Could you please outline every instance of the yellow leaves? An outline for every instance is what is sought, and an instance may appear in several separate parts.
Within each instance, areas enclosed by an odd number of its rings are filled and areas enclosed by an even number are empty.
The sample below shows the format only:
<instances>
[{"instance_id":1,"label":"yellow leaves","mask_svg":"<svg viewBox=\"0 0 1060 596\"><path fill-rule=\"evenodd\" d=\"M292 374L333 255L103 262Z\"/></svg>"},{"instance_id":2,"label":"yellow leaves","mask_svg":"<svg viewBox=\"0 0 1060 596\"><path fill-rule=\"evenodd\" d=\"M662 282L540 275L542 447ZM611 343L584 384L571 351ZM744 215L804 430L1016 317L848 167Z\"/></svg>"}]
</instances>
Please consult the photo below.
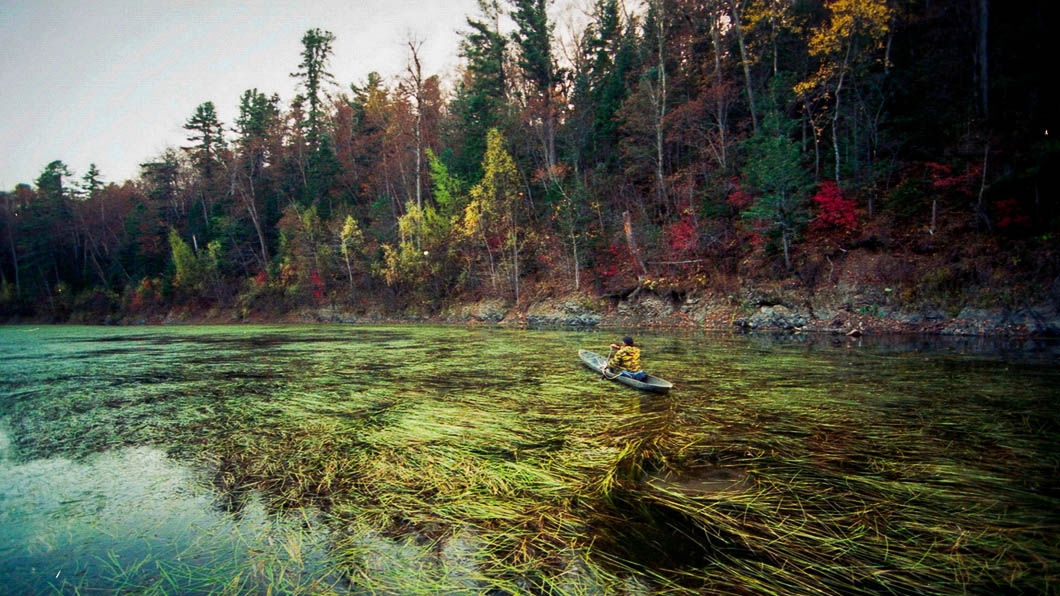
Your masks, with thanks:
<instances>
[{"instance_id":1,"label":"yellow leaves","mask_svg":"<svg viewBox=\"0 0 1060 596\"><path fill-rule=\"evenodd\" d=\"M515 227L514 214L522 196L518 174L514 161L504 146L505 142L503 136L495 129L490 129L487 138L487 148L483 163L483 177L470 191L471 200L465 208L460 228L462 233L468 236L480 233L487 226L496 227L495 231Z\"/></svg>"},{"instance_id":2,"label":"yellow leaves","mask_svg":"<svg viewBox=\"0 0 1060 596\"><path fill-rule=\"evenodd\" d=\"M347 215L340 233L341 248L344 255L348 255L351 250L359 250L363 245L364 241L363 234L356 221L351 215Z\"/></svg>"},{"instance_id":3,"label":"yellow leaves","mask_svg":"<svg viewBox=\"0 0 1060 596\"><path fill-rule=\"evenodd\" d=\"M476 196L475 189L472 189L472 200L465 208L463 217L458 228L460 234L467 237L472 237L476 235L482 225L483 214L481 206L481 202Z\"/></svg>"},{"instance_id":4,"label":"yellow leaves","mask_svg":"<svg viewBox=\"0 0 1060 596\"><path fill-rule=\"evenodd\" d=\"M821 66L808 80L797 83L793 90L800 99L815 95L821 89L826 89L828 81L846 72L852 62L861 61L882 49L888 32L893 13L884 0L833 0L826 4L831 13L830 19L813 32L809 45L809 53L822 59Z\"/></svg>"},{"instance_id":5,"label":"yellow leaves","mask_svg":"<svg viewBox=\"0 0 1060 596\"><path fill-rule=\"evenodd\" d=\"M883 40L889 30L892 11L883 0L833 0L826 5L832 13L829 22L815 32L810 40L809 49L811 55L820 56L844 52L855 36L863 37L870 45L862 50L875 50L882 47Z\"/></svg>"},{"instance_id":6,"label":"yellow leaves","mask_svg":"<svg viewBox=\"0 0 1060 596\"><path fill-rule=\"evenodd\" d=\"M386 282L390 287L405 283L412 285L423 281L426 275L430 273L429 251L420 250L411 241L400 241L397 247L387 244L382 244L383 256L383 263L382 272Z\"/></svg>"},{"instance_id":7,"label":"yellow leaves","mask_svg":"<svg viewBox=\"0 0 1060 596\"><path fill-rule=\"evenodd\" d=\"M483 201L487 211L498 211L507 207L518 199L519 178L513 159L504 147L504 138L497 129L491 129L487 136L487 148L483 162L483 178L472 190L472 196Z\"/></svg>"},{"instance_id":8,"label":"yellow leaves","mask_svg":"<svg viewBox=\"0 0 1060 596\"><path fill-rule=\"evenodd\" d=\"M403 238L413 237L419 235L422 229L423 219L423 210L412 201L410 201L405 204L406 213L398 218L399 235Z\"/></svg>"}]
</instances>

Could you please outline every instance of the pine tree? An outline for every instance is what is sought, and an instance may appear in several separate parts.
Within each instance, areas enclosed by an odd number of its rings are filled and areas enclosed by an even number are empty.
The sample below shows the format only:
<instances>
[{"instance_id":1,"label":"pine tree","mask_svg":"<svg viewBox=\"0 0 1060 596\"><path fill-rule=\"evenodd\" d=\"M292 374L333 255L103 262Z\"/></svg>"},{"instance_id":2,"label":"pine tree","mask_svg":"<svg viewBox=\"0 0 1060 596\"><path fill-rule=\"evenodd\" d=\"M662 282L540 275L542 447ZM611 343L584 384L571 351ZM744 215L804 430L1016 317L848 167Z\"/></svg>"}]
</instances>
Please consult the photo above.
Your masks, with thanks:
<instances>
[{"instance_id":1,"label":"pine tree","mask_svg":"<svg viewBox=\"0 0 1060 596\"><path fill-rule=\"evenodd\" d=\"M773 109L761 124L758 133L746 142L749 158L744 170L748 181L756 191L756 196L750 207L742 214L744 218L758 222L761 230L781 242L786 269L791 269L790 247L809 219L807 195L812 183L810 175L801 162L798 144L789 137L790 121Z\"/></svg>"},{"instance_id":2,"label":"pine tree","mask_svg":"<svg viewBox=\"0 0 1060 596\"><path fill-rule=\"evenodd\" d=\"M304 129L311 150L317 150L321 141L326 113L324 107L325 84L333 81L333 76L328 69L335 37L333 33L315 28L307 31L302 38L303 50L301 54L302 58L297 71L289 75L300 80L308 106L305 116L305 120L299 123Z\"/></svg>"},{"instance_id":3,"label":"pine tree","mask_svg":"<svg viewBox=\"0 0 1060 596\"><path fill-rule=\"evenodd\" d=\"M194 113L185 123L183 128L189 132L187 140L195 144L189 147L185 147L199 171L202 180L208 184L213 181L216 173L219 169L221 151L225 148L224 129L222 124L218 118L215 107L211 100L198 105Z\"/></svg>"},{"instance_id":4,"label":"pine tree","mask_svg":"<svg viewBox=\"0 0 1060 596\"><path fill-rule=\"evenodd\" d=\"M510 14L518 27L511 35L519 50L518 64L527 80L532 83L534 96L530 98L531 108L530 113L541 119L540 134L546 168L551 174L556 163L555 134L555 104L553 94L555 83L555 67L551 51L552 43L552 27L548 20L546 0L509 0L514 9Z\"/></svg>"},{"instance_id":5,"label":"pine tree","mask_svg":"<svg viewBox=\"0 0 1060 596\"><path fill-rule=\"evenodd\" d=\"M476 180L482 176L481 163L486 151L486 140L489 130L502 125L507 110L507 74L505 68L505 58L507 50L507 39L499 30L500 10L496 0L479 0L482 15L480 20L468 18L467 23L471 29L465 33L460 46L460 54L467 62L465 78L458 84L450 109L456 124L450 132L449 144L455 151L454 169L460 177L470 180Z\"/></svg>"}]
</instances>

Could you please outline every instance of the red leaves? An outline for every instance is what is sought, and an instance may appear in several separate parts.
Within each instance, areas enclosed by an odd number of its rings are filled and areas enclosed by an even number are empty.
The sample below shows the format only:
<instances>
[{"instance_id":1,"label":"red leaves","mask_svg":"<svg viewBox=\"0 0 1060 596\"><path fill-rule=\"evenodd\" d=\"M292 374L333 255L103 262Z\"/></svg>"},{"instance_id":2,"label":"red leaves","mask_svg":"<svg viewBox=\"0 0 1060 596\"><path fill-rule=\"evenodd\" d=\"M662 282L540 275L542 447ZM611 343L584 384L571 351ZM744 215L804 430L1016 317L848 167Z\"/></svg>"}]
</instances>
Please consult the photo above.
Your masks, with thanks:
<instances>
[{"instance_id":1,"label":"red leaves","mask_svg":"<svg viewBox=\"0 0 1060 596\"><path fill-rule=\"evenodd\" d=\"M692 207L686 207L681 212L682 218L663 227L666 251L668 259L678 259L686 257L698 248L699 232L699 227Z\"/></svg>"},{"instance_id":2,"label":"red leaves","mask_svg":"<svg viewBox=\"0 0 1060 596\"><path fill-rule=\"evenodd\" d=\"M837 184L831 180L821 183L817 193L811 199L816 211L815 217L811 223L811 228L816 231L835 231L846 234L856 229L858 224L855 201L843 197Z\"/></svg>"},{"instance_id":3,"label":"red leaves","mask_svg":"<svg viewBox=\"0 0 1060 596\"><path fill-rule=\"evenodd\" d=\"M596 268L596 272L599 277L605 280L609 280L619 274L624 269L619 265L631 262L628 248L624 245L619 243L612 243L604 250L605 260L610 262L603 263Z\"/></svg>"},{"instance_id":4,"label":"red leaves","mask_svg":"<svg viewBox=\"0 0 1060 596\"><path fill-rule=\"evenodd\" d=\"M317 270L312 270L310 274L310 281L312 288L314 298L318 304L323 302L325 297L325 284Z\"/></svg>"},{"instance_id":5,"label":"red leaves","mask_svg":"<svg viewBox=\"0 0 1060 596\"><path fill-rule=\"evenodd\" d=\"M1001 230L1023 230L1031 227L1031 219L1021 211L1018 201L1014 198L1009 198L995 202L993 206L995 211L996 227Z\"/></svg>"},{"instance_id":6,"label":"red leaves","mask_svg":"<svg viewBox=\"0 0 1060 596\"><path fill-rule=\"evenodd\" d=\"M928 171L932 187L943 192L958 192L969 195L972 191L974 182L979 178L982 170L980 164L973 165L963 174L953 174L953 168L947 165L934 162L925 162L924 165Z\"/></svg>"},{"instance_id":7,"label":"red leaves","mask_svg":"<svg viewBox=\"0 0 1060 596\"><path fill-rule=\"evenodd\" d=\"M741 211L750 206L753 201L753 197L749 194L739 182L733 179L733 189L728 195L726 201L730 206L734 207L737 211Z\"/></svg>"}]
</instances>

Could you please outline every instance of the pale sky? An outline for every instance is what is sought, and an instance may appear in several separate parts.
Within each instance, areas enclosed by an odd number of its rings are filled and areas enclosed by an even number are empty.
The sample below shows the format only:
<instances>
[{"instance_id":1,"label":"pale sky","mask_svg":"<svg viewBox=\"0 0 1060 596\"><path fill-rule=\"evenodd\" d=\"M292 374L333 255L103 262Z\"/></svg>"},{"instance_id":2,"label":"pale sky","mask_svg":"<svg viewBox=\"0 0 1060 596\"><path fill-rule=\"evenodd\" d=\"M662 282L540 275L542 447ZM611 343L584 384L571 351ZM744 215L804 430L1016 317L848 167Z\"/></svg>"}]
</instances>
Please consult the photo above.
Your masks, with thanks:
<instances>
[{"instance_id":1,"label":"pale sky","mask_svg":"<svg viewBox=\"0 0 1060 596\"><path fill-rule=\"evenodd\" d=\"M405 70L408 36L423 40L422 57L424 74L450 76L457 68L458 31L466 29L465 15L477 14L476 0L312 0L300 2L258 0L239 2L228 0L0 0L0 190L11 190L18 182L32 183L47 163L61 158L79 178L96 162L106 182L120 182L138 175L138 164L160 154L167 147L188 144L182 126L201 102L213 101L225 126L230 128L238 112L238 100L243 91L253 87L267 94L278 93L285 104L294 96L297 81L289 76L300 60L301 36L314 26L335 33L331 69L341 89L362 81L373 69L388 80Z\"/></svg>"}]
</instances>

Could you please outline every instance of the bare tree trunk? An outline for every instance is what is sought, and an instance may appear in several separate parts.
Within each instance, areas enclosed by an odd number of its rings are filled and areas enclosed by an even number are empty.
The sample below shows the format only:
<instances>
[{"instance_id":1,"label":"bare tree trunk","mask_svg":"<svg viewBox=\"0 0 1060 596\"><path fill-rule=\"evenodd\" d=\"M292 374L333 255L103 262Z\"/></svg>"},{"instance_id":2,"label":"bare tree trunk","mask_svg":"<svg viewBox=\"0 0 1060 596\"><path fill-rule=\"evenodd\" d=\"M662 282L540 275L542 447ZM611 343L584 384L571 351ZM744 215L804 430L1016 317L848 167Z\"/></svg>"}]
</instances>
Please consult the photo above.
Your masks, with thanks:
<instances>
[{"instance_id":1,"label":"bare tree trunk","mask_svg":"<svg viewBox=\"0 0 1060 596\"><path fill-rule=\"evenodd\" d=\"M347 248L345 248L345 244L343 245L344 251L344 260L347 267L349 279L350 289L352 295L354 288L354 281L352 273L352 268Z\"/></svg>"},{"instance_id":2,"label":"bare tree trunk","mask_svg":"<svg viewBox=\"0 0 1060 596\"><path fill-rule=\"evenodd\" d=\"M726 139L726 117L723 115L725 99L722 93L716 93L716 107L718 119L719 141L720 145L719 149L720 163L722 170L727 170ZM711 25L710 29L714 51L714 63L713 78L715 85L720 85L721 63L720 59L722 52L718 23L718 14L712 11L710 12Z\"/></svg>"},{"instance_id":3,"label":"bare tree trunk","mask_svg":"<svg viewBox=\"0 0 1060 596\"><path fill-rule=\"evenodd\" d=\"M204 216L204 228L208 231L210 227L209 222L209 218L208 214L206 194L204 191L200 191L200 200Z\"/></svg>"},{"instance_id":4,"label":"bare tree trunk","mask_svg":"<svg viewBox=\"0 0 1060 596\"><path fill-rule=\"evenodd\" d=\"M515 301L518 304L520 295L519 288L519 282L518 233L513 223L511 236L513 267L513 275L512 273L514 291Z\"/></svg>"},{"instance_id":5,"label":"bare tree trunk","mask_svg":"<svg viewBox=\"0 0 1060 596\"><path fill-rule=\"evenodd\" d=\"M635 269L636 274L639 282L648 274L644 263L640 255L639 249L635 239L629 211L623 211L623 226L628 246Z\"/></svg>"},{"instance_id":6,"label":"bare tree trunk","mask_svg":"<svg viewBox=\"0 0 1060 596\"><path fill-rule=\"evenodd\" d=\"M989 0L978 0L979 14L977 49L978 75L979 82L980 102L983 118L988 117L988 97L989 83L988 60L988 34L989 12Z\"/></svg>"},{"instance_id":7,"label":"bare tree trunk","mask_svg":"<svg viewBox=\"0 0 1060 596\"><path fill-rule=\"evenodd\" d=\"M776 14L775 7L771 7L770 12L771 38L773 75L775 77L778 73L778 60L777 33Z\"/></svg>"},{"instance_id":8,"label":"bare tree trunk","mask_svg":"<svg viewBox=\"0 0 1060 596\"><path fill-rule=\"evenodd\" d=\"M580 289L580 273L577 237L572 231L571 235L573 254L574 275L575 285L575 290Z\"/></svg>"},{"instance_id":9,"label":"bare tree trunk","mask_svg":"<svg viewBox=\"0 0 1060 596\"><path fill-rule=\"evenodd\" d=\"M12 260L16 290L16 296L21 297L20 272L16 246L13 236L12 230L14 226L14 222L10 216L10 211L9 213L7 229L9 245L11 250Z\"/></svg>"},{"instance_id":10,"label":"bare tree trunk","mask_svg":"<svg viewBox=\"0 0 1060 596\"><path fill-rule=\"evenodd\" d=\"M848 63L852 48L854 42L849 42L847 49L840 71L835 93L834 111L832 121L832 131L835 162L835 180L838 186L840 182L840 154L838 132L838 121L840 113L841 103L841 93Z\"/></svg>"},{"instance_id":11,"label":"bare tree trunk","mask_svg":"<svg viewBox=\"0 0 1060 596\"><path fill-rule=\"evenodd\" d=\"M988 164L989 144L984 147L984 153L982 165L981 182L976 205L975 208L977 216L983 221L986 226L988 231L992 231L992 224L984 208L984 197L986 188L987 168Z\"/></svg>"},{"instance_id":12,"label":"bare tree trunk","mask_svg":"<svg viewBox=\"0 0 1060 596\"><path fill-rule=\"evenodd\" d=\"M250 190L249 197L244 198L245 202L259 241L261 263L263 270L267 267L269 259L267 244L263 231L263 227L258 213L255 199L256 195L256 190L252 179L248 175L248 182L250 185Z\"/></svg>"},{"instance_id":13,"label":"bare tree trunk","mask_svg":"<svg viewBox=\"0 0 1060 596\"><path fill-rule=\"evenodd\" d=\"M820 141L816 124L814 124L812 110L809 101L805 101L804 104L807 118L812 135L814 146L814 176L815 182L820 180L820 163L821 159L820 148Z\"/></svg>"},{"instance_id":14,"label":"bare tree trunk","mask_svg":"<svg viewBox=\"0 0 1060 596\"><path fill-rule=\"evenodd\" d=\"M657 30L658 87L653 96L655 103L655 131L656 153L656 185L657 203L661 207L666 201L664 167L663 163L664 155L664 121L666 114L666 93L667 83L664 56L664 38L665 22L664 2L660 0L657 4L659 11L657 22L658 32Z\"/></svg>"},{"instance_id":15,"label":"bare tree trunk","mask_svg":"<svg viewBox=\"0 0 1060 596\"><path fill-rule=\"evenodd\" d=\"M719 76L721 68L721 63L720 65L722 50L719 31L718 14L711 10L709 17L711 21L710 25L711 29L710 29L714 50L714 75L715 79Z\"/></svg>"},{"instance_id":16,"label":"bare tree trunk","mask_svg":"<svg viewBox=\"0 0 1060 596\"><path fill-rule=\"evenodd\" d=\"M483 242L487 252L492 287L496 292L497 288L496 271L492 251L489 245L488 239L486 236L485 230L482 230L482 236Z\"/></svg>"},{"instance_id":17,"label":"bare tree trunk","mask_svg":"<svg viewBox=\"0 0 1060 596\"><path fill-rule=\"evenodd\" d=\"M732 24L736 32L742 67L745 75L745 80L752 120L753 132L757 133L758 127L755 103L749 66L739 12L739 4L740 0L731 0L732 12L733 20Z\"/></svg>"},{"instance_id":18,"label":"bare tree trunk","mask_svg":"<svg viewBox=\"0 0 1060 596\"><path fill-rule=\"evenodd\" d=\"M408 44L410 51L411 64L407 68L414 87L414 96L416 108L415 135L416 148L415 163L415 198L417 207L421 213L417 223L417 233L416 244L417 250L422 250L422 223L423 219L422 184L422 163L423 149L422 126L423 104L423 86L421 64L418 54L421 43L409 40Z\"/></svg>"}]
</instances>

